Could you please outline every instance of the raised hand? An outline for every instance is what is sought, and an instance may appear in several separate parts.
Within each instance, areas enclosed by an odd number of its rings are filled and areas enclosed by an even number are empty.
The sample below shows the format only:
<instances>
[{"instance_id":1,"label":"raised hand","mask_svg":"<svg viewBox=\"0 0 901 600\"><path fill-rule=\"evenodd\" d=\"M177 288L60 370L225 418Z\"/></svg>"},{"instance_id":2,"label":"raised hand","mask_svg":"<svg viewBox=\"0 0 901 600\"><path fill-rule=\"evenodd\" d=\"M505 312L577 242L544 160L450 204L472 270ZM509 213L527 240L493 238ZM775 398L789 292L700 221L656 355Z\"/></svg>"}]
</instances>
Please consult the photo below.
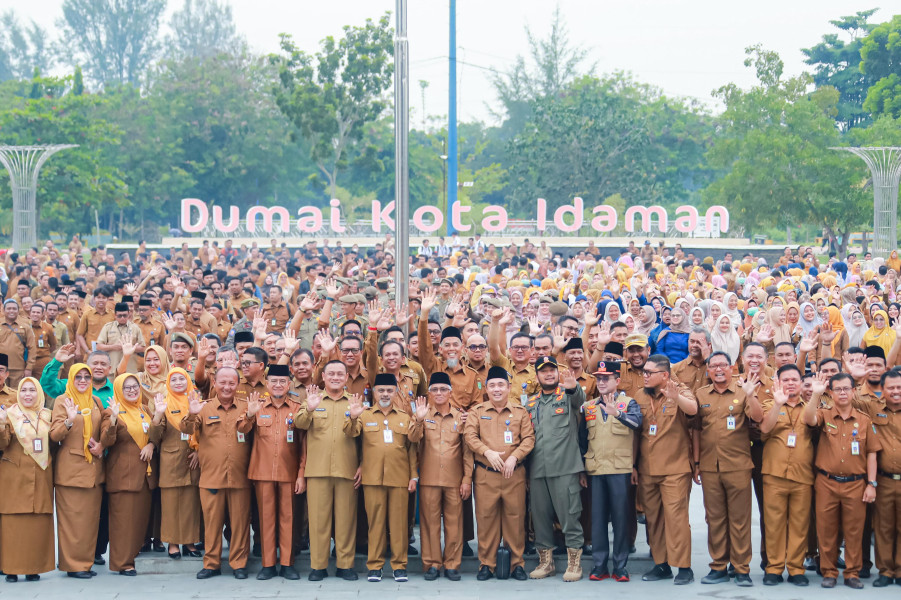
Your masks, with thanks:
<instances>
[{"instance_id":1,"label":"raised hand","mask_svg":"<svg viewBox=\"0 0 901 600\"><path fill-rule=\"evenodd\" d=\"M292 329L287 329L284 336L285 341L285 345L284 354L290 358L298 347L300 342L297 336L296 330Z\"/></svg>"},{"instance_id":2,"label":"raised hand","mask_svg":"<svg viewBox=\"0 0 901 600\"><path fill-rule=\"evenodd\" d=\"M561 384L564 389L572 389L578 387L578 382L572 371L568 368L562 367L560 370L560 380Z\"/></svg>"},{"instance_id":3,"label":"raised hand","mask_svg":"<svg viewBox=\"0 0 901 600\"><path fill-rule=\"evenodd\" d=\"M161 393L157 393L154 397L154 415L158 415L164 413L167 409L167 404L165 395Z\"/></svg>"},{"instance_id":4,"label":"raised hand","mask_svg":"<svg viewBox=\"0 0 901 600\"><path fill-rule=\"evenodd\" d=\"M129 333L127 333L122 336L121 341L122 351L125 356L130 356L134 354L136 347L134 343L133 336Z\"/></svg>"},{"instance_id":5,"label":"raised hand","mask_svg":"<svg viewBox=\"0 0 901 600\"><path fill-rule=\"evenodd\" d=\"M110 422L114 427L117 423L118 415L120 411L120 406L118 402L114 400L111 400L108 406L108 410L109 410L111 414L110 418Z\"/></svg>"},{"instance_id":6,"label":"raised hand","mask_svg":"<svg viewBox=\"0 0 901 600\"><path fill-rule=\"evenodd\" d=\"M367 315L370 323L374 325L378 328L378 323L383 312L378 301L379 300L373 300L368 303L368 310Z\"/></svg>"},{"instance_id":7,"label":"raised hand","mask_svg":"<svg viewBox=\"0 0 901 600\"><path fill-rule=\"evenodd\" d=\"M539 334L541 330L541 327L538 321L537 315L528 318L527 320L529 327L530 334L534 336Z\"/></svg>"},{"instance_id":8,"label":"raised hand","mask_svg":"<svg viewBox=\"0 0 901 600\"><path fill-rule=\"evenodd\" d=\"M680 391L679 387L673 379L670 379L667 383L664 389L664 394L669 400L677 401L680 395Z\"/></svg>"},{"instance_id":9,"label":"raised hand","mask_svg":"<svg viewBox=\"0 0 901 600\"><path fill-rule=\"evenodd\" d=\"M808 335L804 337L801 341L799 345L799 351L803 353L808 353L813 351L817 348L817 343L818 335L815 330L811 330Z\"/></svg>"},{"instance_id":10,"label":"raised hand","mask_svg":"<svg viewBox=\"0 0 901 600\"><path fill-rule=\"evenodd\" d=\"M206 403L202 401L202 395L198 390L194 390L190 395L189 400L189 414L194 415L199 414Z\"/></svg>"},{"instance_id":11,"label":"raised hand","mask_svg":"<svg viewBox=\"0 0 901 600\"><path fill-rule=\"evenodd\" d=\"M746 396L754 396L761 382L758 374L749 373L746 379L742 383L741 381L741 386Z\"/></svg>"},{"instance_id":12,"label":"raised hand","mask_svg":"<svg viewBox=\"0 0 901 600\"><path fill-rule=\"evenodd\" d=\"M772 387L772 391L775 404L780 407L786 404L788 400L788 396L785 392L780 382L776 379L774 379Z\"/></svg>"},{"instance_id":13,"label":"raised hand","mask_svg":"<svg viewBox=\"0 0 901 600\"><path fill-rule=\"evenodd\" d=\"M71 423L73 423L75 418L79 413L78 409L72 399L66 397L64 400L64 407L66 411L67 416L67 420Z\"/></svg>"},{"instance_id":14,"label":"raised hand","mask_svg":"<svg viewBox=\"0 0 901 600\"><path fill-rule=\"evenodd\" d=\"M436 304L437 294L437 290L429 288L423 291L421 298L421 310L423 315L427 315Z\"/></svg>"},{"instance_id":15,"label":"raised hand","mask_svg":"<svg viewBox=\"0 0 901 600\"><path fill-rule=\"evenodd\" d=\"M246 413L248 417L254 417L258 414L262 407L262 403L260 393L255 391L248 395L247 406L247 413Z\"/></svg>"},{"instance_id":16,"label":"raised hand","mask_svg":"<svg viewBox=\"0 0 901 600\"><path fill-rule=\"evenodd\" d=\"M563 335L563 331L562 326L558 325L553 327L553 349L555 353L561 351L566 344L566 340Z\"/></svg>"},{"instance_id":17,"label":"raised hand","mask_svg":"<svg viewBox=\"0 0 901 600\"><path fill-rule=\"evenodd\" d=\"M163 321L165 327L167 331L172 331L175 329L176 325L176 321L171 316L167 316L167 318Z\"/></svg>"},{"instance_id":18,"label":"raised hand","mask_svg":"<svg viewBox=\"0 0 901 600\"><path fill-rule=\"evenodd\" d=\"M337 346L337 342L326 329L322 329L315 335L320 345L322 352L327 355Z\"/></svg>"},{"instance_id":19,"label":"raised hand","mask_svg":"<svg viewBox=\"0 0 901 600\"><path fill-rule=\"evenodd\" d=\"M507 307L502 307L502 313L500 319L500 325L505 328L514 322L515 316L511 308Z\"/></svg>"},{"instance_id":20,"label":"raised hand","mask_svg":"<svg viewBox=\"0 0 901 600\"><path fill-rule=\"evenodd\" d=\"M822 373L818 373L816 377L812 379L811 386L812 396L817 397L821 396L826 392L827 386L826 376Z\"/></svg>"},{"instance_id":21,"label":"raised hand","mask_svg":"<svg viewBox=\"0 0 901 600\"><path fill-rule=\"evenodd\" d=\"M604 321L601 326L597 344L599 348L604 347L611 342L612 338L611 330L611 326L609 321Z\"/></svg>"},{"instance_id":22,"label":"raised hand","mask_svg":"<svg viewBox=\"0 0 901 600\"><path fill-rule=\"evenodd\" d=\"M615 398L616 400L616 394L614 393L603 394L602 398L603 402L601 406L605 414L609 416L617 416L620 412L616 405Z\"/></svg>"},{"instance_id":23,"label":"raised hand","mask_svg":"<svg viewBox=\"0 0 901 600\"><path fill-rule=\"evenodd\" d=\"M76 349L76 343L70 343L62 346L57 350L55 357L56 360L61 363L65 363L75 357Z\"/></svg>"},{"instance_id":24,"label":"raised hand","mask_svg":"<svg viewBox=\"0 0 901 600\"><path fill-rule=\"evenodd\" d=\"M598 323L599 319L598 312L596 304L592 304L590 310L586 311L584 319L586 327L590 328L591 327Z\"/></svg>"},{"instance_id":25,"label":"raised hand","mask_svg":"<svg viewBox=\"0 0 901 600\"><path fill-rule=\"evenodd\" d=\"M349 399L349 409L350 417L354 419L358 418L364 411L363 398L360 394L353 394Z\"/></svg>"},{"instance_id":26,"label":"raised hand","mask_svg":"<svg viewBox=\"0 0 901 600\"><path fill-rule=\"evenodd\" d=\"M205 362L211 351L209 340L204 337L199 340L197 347L198 361L199 363Z\"/></svg>"},{"instance_id":27,"label":"raised hand","mask_svg":"<svg viewBox=\"0 0 901 600\"><path fill-rule=\"evenodd\" d=\"M414 402L414 415L417 421L422 422L428 414L429 407L427 398L421 396Z\"/></svg>"},{"instance_id":28,"label":"raised hand","mask_svg":"<svg viewBox=\"0 0 901 600\"><path fill-rule=\"evenodd\" d=\"M831 344L838 334L834 329L831 323L825 321L820 327L819 335L821 343L826 344Z\"/></svg>"},{"instance_id":29,"label":"raised hand","mask_svg":"<svg viewBox=\"0 0 901 600\"><path fill-rule=\"evenodd\" d=\"M325 285L327 296L331 298L337 298L339 293L340 289L335 279L331 278L326 280Z\"/></svg>"},{"instance_id":30,"label":"raised hand","mask_svg":"<svg viewBox=\"0 0 901 600\"><path fill-rule=\"evenodd\" d=\"M300 302L299 307L300 310L305 312L315 310L317 303L317 298L314 292L310 292L305 295L302 301Z\"/></svg>"},{"instance_id":31,"label":"raised hand","mask_svg":"<svg viewBox=\"0 0 901 600\"><path fill-rule=\"evenodd\" d=\"M757 334L757 341L764 344L769 342L773 340L775 336L775 331L772 326L768 324L764 324L759 330Z\"/></svg>"},{"instance_id":32,"label":"raised hand","mask_svg":"<svg viewBox=\"0 0 901 600\"><path fill-rule=\"evenodd\" d=\"M267 327L267 323L266 319L258 316L253 321L252 330L254 334L255 339L262 340L265 336L266 331Z\"/></svg>"},{"instance_id":33,"label":"raised hand","mask_svg":"<svg viewBox=\"0 0 901 600\"><path fill-rule=\"evenodd\" d=\"M311 411L315 410L321 403L322 397L320 389L315 385L311 385L306 388L307 397L306 401L308 410Z\"/></svg>"},{"instance_id":34,"label":"raised hand","mask_svg":"<svg viewBox=\"0 0 901 600\"><path fill-rule=\"evenodd\" d=\"M414 314L409 314L407 306L403 306L396 312L396 323L400 328L412 321L415 316Z\"/></svg>"}]
</instances>

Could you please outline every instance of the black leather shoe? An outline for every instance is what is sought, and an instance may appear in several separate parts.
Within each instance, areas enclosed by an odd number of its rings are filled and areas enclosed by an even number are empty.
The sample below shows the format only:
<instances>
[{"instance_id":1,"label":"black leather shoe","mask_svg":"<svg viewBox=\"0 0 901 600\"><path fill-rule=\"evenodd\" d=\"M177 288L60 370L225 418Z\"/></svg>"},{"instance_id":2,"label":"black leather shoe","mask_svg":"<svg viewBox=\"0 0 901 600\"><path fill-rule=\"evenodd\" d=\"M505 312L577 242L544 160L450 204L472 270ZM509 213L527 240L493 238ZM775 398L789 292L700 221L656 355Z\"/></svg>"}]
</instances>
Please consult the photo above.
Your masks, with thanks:
<instances>
[{"instance_id":1,"label":"black leather shoe","mask_svg":"<svg viewBox=\"0 0 901 600\"><path fill-rule=\"evenodd\" d=\"M674 579L674 585L684 585L692 583L694 581L694 577L693 572L691 568L679 568L678 572ZM728 581L728 575L727 578Z\"/></svg>"},{"instance_id":2,"label":"black leather shoe","mask_svg":"<svg viewBox=\"0 0 901 600\"><path fill-rule=\"evenodd\" d=\"M315 582L321 581L328 576L327 570L323 569L314 569L309 573L308 580Z\"/></svg>"},{"instance_id":3,"label":"black leather shoe","mask_svg":"<svg viewBox=\"0 0 901 600\"><path fill-rule=\"evenodd\" d=\"M291 580L299 580L300 576L294 566L286 566L282 565L280 569L280 574L284 579Z\"/></svg>"},{"instance_id":4,"label":"black leather shoe","mask_svg":"<svg viewBox=\"0 0 901 600\"><path fill-rule=\"evenodd\" d=\"M106 564L106 560L104 559L102 555L100 556L95 556L94 559L93 564L95 565L99 565L101 566Z\"/></svg>"},{"instance_id":5,"label":"black leather shoe","mask_svg":"<svg viewBox=\"0 0 901 600\"><path fill-rule=\"evenodd\" d=\"M525 571L522 566L517 566L513 571L511 575L512 578L519 581L524 581L528 579L528 577Z\"/></svg>"},{"instance_id":6,"label":"black leather shoe","mask_svg":"<svg viewBox=\"0 0 901 600\"><path fill-rule=\"evenodd\" d=\"M262 554L262 552L260 544L256 543L252 545L251 555L256 558L261 558Z\"/></svg>"},{"instance_id":7,"label":"black leather shoe","mask_svg":"<svg viewBox=\"0 0 901 600\"><path fill-rule=\"evenodd\" d=\"M527 540L524 549L524 556L536 556L537 552L533 542Z\"/></svg>"},{"instance_id":8,"label":"black leather shoe","mask_svg":"<svg viewBox=\"0 0 901 600\"><path fill-rule=\"evenodd\" d=\"M419 555L419 551L411 544L409 544L408 547L408 556L417 556Z\"/></svg>"},{"instance_id":9,"label":"black leather shoe","mask_svg":"<svg viewBox=\"0 0 901 600\"><path fill-rule=\"evenodd\" d=\"M708 575L707 575L701 579L701 584L713 584L724 583L729 581L729 575L727 570L711 570Z\"/></svg>"},{"instance_id":10,"label":"black leather shoe","mask_svg":"<svg viewBox=\"0 0 901 600\"><path fill-rule=\"evenodd\" d=\"M803 561L803 566L806 571L817 571L817 562L815 557L810 556L810 557L805 558L804 563Z\"/></svg>"},{"instance_id":11,"label":"black leather shoe","mask_svg":"<svg viewBox=\"0 0 901 600\"><path fill-rule=\"evenodd\" d=\"M444 576L448 579L452 581L461 581L461 576L459 570L455 569L445 569Z\"/></svg>"},{"instance_id":12,"label":"black leather shoe","mask_svg":"<svg viewBox=\"0 0 901 600\"><path fill-rule=\"evenodd\" d=\"M494 577L494 575L491 570L487 565L482 565L479 570L477 576L477 581L485 581L490 579Z\"/></svg>"},{"instance_id":13,"label":"black leather shoe","mask_svg":"<svg viewBox=\"0 0 901 600\"><path fill-rule=\"evenodd\" d=\"M167 551L163 543L158 540L154 540L153 543L152 548L153 552L157 552L159 553Z\"/></svg>"},{"instance_id":14,"label":"black leather shoe","mask_svg":"<svg viewBox=\"0 0 901 600\"><path fill-rule=\"evenodd\" d=\"M202 568L196 575L196 579L208 579L217 576L221 575L221 569L212 569Z\"/></svg>"},{"instance_id":15,"label":"black leather shoe","mask_svg":"<svg viewBox=\"0 0 901 600\"><path fill-rule=\"evenodd\" d=\"M873 582L872 586L877 588L886 587L893 583L893 578L883 575L879 575L875 581Z\"/></svg>"},{"instance_id":16,"label":"black leather shoe","mask_svg":"<svg viewBox=\"0 0 901 600\"><path fill-rule=\"evenodd\" d=\"M462 546L462 556L465 557L473 557L474 555L473 551L471 547L468 542L464 542Z\"/></svg>"},{"instance_id":17,"label":"black leather shoe","mask_svg":"<svg viewBox=\"0 0 901 600\"><path fill-rule=\"evenodd\" d=\"M673 578L672 568L667 563L662 563L657 565L656 565L642 576L642 581L656 581Z\"/></svg>"},{"instance_id":18,"label":"black leather shoe","mask_svg":"<svg viewBox=\"0 0 901 600\"><path fill-rule=\"evenodd\" d=\"M188 549L185 545L182 548L182 556L188 557L199 558L203 556L203 552L198 549L192 550Z\"/></svg>"},{"instance_id":19,"label":"black leather shoe","mask_svg":"<svg viewBox=\"0 0 901 600\"><path fill-rule=\"evenodd\" d=\"M173 553L172 552L168 553L169 558L175 560L179 560L183 557L182 556L181 552L177 551Z\"/></svg>"},{"instance_id":20,"label":"black leather shoe","mask_svg":"<svg viewBox=\"0 0 901 600\"><path fill-rule=\"evenodd\" d=\"M802 574L797 575L789 575L787 579L789 583L801 587L805 587L809 585L809 580L806 575Z\"/></svg>"},{"instance_id":21,"label":"black leather shoe","mask_svg":"<svg viewBox=\"0 0 901 600\"><path fill-rule=\"evenodd\" d=\"M245 568L238 568L233 571L233 575L235 579L244 580L248 578L247 572Z\"/></svg>"},{"instance_id":22,"label":"black leather shoe","mask_svg":"<svg viewBox=\"0 0 901 600\"><path fill-rule=\"evenodd\" d=\"M67 575L68 577L80 579L89 579L93 577L88 570L83 572L68 572Z\"/></svg>"},{"instance_id":23,"label":"black leather shoe","mask_svg":"<svg viewBox=\"0 0 901 600\"><path fill-rule=\"evenodd\" d=\"M637 519L636 519L638 524L646 525L646 517L645 513L638 513L637 515Z\"/></svg>"},{"instance_id":24,"label":"black leather shoe","mask_svg":"<svg viewBox=\"0 0 901 600\"><path fill-rule=\"evenodd\" d=\"M277 571L275 567L271 566L272 567L263 567L257 576L257 580L267 580L271 579L277 575Z\"/></svg>"},{"instance_id":25,"label":"black leather shoe","mask_svg":"<svg viewBox=\"0 0 901 600\"><path fill-rule=\"evenodd\" d=\"M40 575L38 574L28 574L24 577L27 582L32 582L41 580L40 579Z\"/></svg>"},{"instance_id":26,"label":"black leather shoe","mask_svg":"<svg viewBox=\"0 0 901 600\"><path fill-rule=\"evenodd\" d=\"M13 574L7 574L5 578L5 581L9 583L13 583L18 581L18 576Z\"/></svg>"},{"instance_id":27,"label":"black leather shoe","mask_svg":"<svg viewBox=\"0 0 901 600\"><path fill-rule=\"evenodd\" d=\"M737 573L735 577L735 583L740 587L753 587L753 582L751 578L748 574Z\"/></svg>"},{"instance_id":28,"label":"black leather shoe","mask_svg":"<svg viewBox=\"0 0 901 600\"><path fill-rule=\"evenodd\" d=\"M88 573L93 577L97 576L97 572L93 570L89 570Z\"/></svg>"},{"instance_id":29,"label":"black leather shoe","mask_svg":"<svg viewBox=\"0 0 901 600\"><path fill-rule=\"evenodd\" d=\"M836 578L832 577L824 577L821 583L821 587L826 588L834 588L836 585Z\"/></svg>"},{"instance_id":30,"label":"black leather shoe","mask_svg":"<svg viewBox=\"0 0 901 600\"><path fill-rule=\"evenodd\" d=\"M763 584L766 586L774 586L779 584L783 582L783 578L782 575L775 574L771 573L766 573L763 578ZM791 576L789 576L789 581L791 581Z\"/></svg>"},{"instance_id":31,"label":"black leather shoe","mask_svg":"<svg viewBox=\"0 0 901 600\"><path fill-rule=\"evenodd\" d=\"M130 577L134 577L138 574L137 573L135 569L123 569L118 572L119 575Z\"/></svg>"},{"instance_id":32,"label":"black leather shoe","mask_svg":"<svg viewBox=\"0 0 901 600\"><path fill-rule=\"evenodd\" d=\"M846 586L853 589L863 589L864 585L859 578L855 577L850 578L845 578L843 583Z\"/></svg>"},{"instance_id":33,"label":"black leather shoe","mask_svg":"<svg viewBox=\"0 0 901 600\"><path fill-rule=\"evenodd\" d=\"M354 581L358 580L358 576L356 572L352 569L336 569L336 576L348 581Z\"/></svg>"},{"instance_id":34,"label":"black leather shoe","mask_svg":"<svg viewBox=\"0 0 901 600\"><path fill-rule=\"evenodd\" d=\"M424 579L427 581L435 581L439 576L438 570L434 567L430 567L424 574Z\"/></svg>"},{"instance_id":35,"label":"black leather shoe","mask_svg":"<svg viewBox=\"0 0 901 600\"><path fill-rule=\"evenodd\" d=\"M871 568L869 567L864 567L859 570L858 577L861 579L869 579L871 576Z\"/></svg>"}]
</instances>

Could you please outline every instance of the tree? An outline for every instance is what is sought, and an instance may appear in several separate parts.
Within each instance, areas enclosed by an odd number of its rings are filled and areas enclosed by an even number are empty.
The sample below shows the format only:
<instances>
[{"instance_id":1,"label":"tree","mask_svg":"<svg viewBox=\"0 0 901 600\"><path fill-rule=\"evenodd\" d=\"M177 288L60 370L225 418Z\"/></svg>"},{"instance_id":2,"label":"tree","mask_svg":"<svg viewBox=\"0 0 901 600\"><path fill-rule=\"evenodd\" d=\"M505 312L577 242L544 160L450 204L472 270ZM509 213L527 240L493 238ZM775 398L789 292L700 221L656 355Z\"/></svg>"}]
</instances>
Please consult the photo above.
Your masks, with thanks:
<instances>
[{"instance_id":1,"label":"tree","mask_svg":"<svg viewBox=\"0 0 901 600\"><path fill-rule=\"evenodd\" d=\"M383 95L391 85L393 72L393 31L389 25L389 15L385 14L375 23L369 18L362 27L344 26L344 37L337 41L330 36L321 41L319 53L311 55L299 49L289 35L281 34L282 55L273 55L270 60L278 67L279 83L274 90L277 105L311 146L311 156L327 182L331 195L335 195L339 173L346 168L349 149L361 138L363 125L376 120L387 107Z\"/></svg>"},{"instance_id":2,"label":"tree","mask_svg":"<svg viewBox=\"0 0 901 600\"><path fill-rule=\"evenodd\" d=\"M237 34L231 6L216 0L185 0L183 7L172 15L170 22L172 32L166 39L167 54L172 59L193 58L203 58L220 53L234 53L244 46L244 39Z\"/></svg>"},{"instance_id":3,"label":"tree","mask_svg":"<svg viewBox=\"0 0 901 600\"><path fill-rule=\"evenodd\" d=\"M868 75L877 82L869 89L863 107L877 117L882 115L901 116L901 64L901 15L896 15L889 21L876 26L863 41L860 52L860 71Z\"/></svg>"},{"instance_id":4,"label":"tree","mask_svg":"<svg viewBox=\"0 0 901 600\"><path fill-rule=\"evenodd\" d=\"M0 82L12 79L26 79L30 78L35 68L45 72L51 65L51 60L45 43L48 38L47 31L32 21L26 29L22 27L13 11L8 11L0 17Z\"/></svg>"},{"instance_id":5,"label":"tree","mask_svg":"<svg viewBox=\"0 0 901 600\"><path fill-rule=\"evenodd\" d=\"M862 41L875 26L867 21L878 9L871 9L830 21L832 25L844 33L847 39L843 39L836 33L825 34L820 43L810 48L801 50L806 57L805 63L814 67L813 82L818 87L831 86L839 91L840 97L837 109L836 121L843 132L855 127L866 126L870 120L870 116L863 106L869 88L875 80L860 70L860 57Z\"/></svg>"},{"instance_id":6,"label":"tree","mask_svg":"<svg viewBox=\"0 0 901 600\"><path fill-rule=\"evenodd\" d=\"M158 55L160 48L158 37L161 17L166 7L166 0L65 0L63 4L63 18L56 22L63 35L58 51L65 62L72 66L83 65L89 78L98 84L105 86L113 84L137 84L147 68Z\"/></svg>"}]
</instances>

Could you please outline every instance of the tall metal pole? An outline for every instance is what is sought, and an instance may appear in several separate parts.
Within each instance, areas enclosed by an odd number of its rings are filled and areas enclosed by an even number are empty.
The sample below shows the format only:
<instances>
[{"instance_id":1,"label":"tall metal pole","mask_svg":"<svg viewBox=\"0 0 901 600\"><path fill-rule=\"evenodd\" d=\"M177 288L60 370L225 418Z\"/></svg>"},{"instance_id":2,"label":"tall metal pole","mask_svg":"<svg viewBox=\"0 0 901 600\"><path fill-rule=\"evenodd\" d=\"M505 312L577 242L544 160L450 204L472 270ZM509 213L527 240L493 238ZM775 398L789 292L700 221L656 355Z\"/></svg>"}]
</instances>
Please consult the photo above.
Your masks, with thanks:
<instances>
[{"instance_id":1,"label":"tall metal pole","mask_svg":"<svg viewBox=\"0 0 901 600\"><path fill-rule=\"evenodd\" d=\"M457 138L457 113L456 70L457 61L456 56L456 0L449 0L450 4L449 27L449 98L448 121L448 194L446 224L447 235L452 235L454 231L451 217L453 208L457 201L458 161Z\"/></svg>"},{"instance_id":2,"label":"tall metal pole","mask_svg":"<svg viewBox=\"0 0 901 600\"><path fill-rule=\"evenodd\" d=\"M407 0L396 0L396 33L394 54L395 64L395 191L395 233L396 237L395 296L397 312L408 307L409 291L409 180L408 155L409 111L409 44L407 36Z\"/></svg>"}]
</instances>

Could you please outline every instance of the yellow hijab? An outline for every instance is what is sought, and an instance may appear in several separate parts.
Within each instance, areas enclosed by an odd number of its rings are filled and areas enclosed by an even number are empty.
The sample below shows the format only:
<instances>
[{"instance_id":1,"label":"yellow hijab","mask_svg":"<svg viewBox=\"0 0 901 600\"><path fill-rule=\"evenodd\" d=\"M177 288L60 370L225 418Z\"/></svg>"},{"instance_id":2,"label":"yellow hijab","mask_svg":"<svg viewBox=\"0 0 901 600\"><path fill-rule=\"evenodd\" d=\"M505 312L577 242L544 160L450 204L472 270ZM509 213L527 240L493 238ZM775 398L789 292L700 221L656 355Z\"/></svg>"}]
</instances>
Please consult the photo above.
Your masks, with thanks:
<instances>
[{"instance_id":1,"label":"yellow hijab","mask_svg":"<svg viewBox=\"0 0 901 600\"><path fill-rule=\"evenodd\" d=\"M167 401L166 417L169 424L177 430L180 429L181 421L189 414L190 394L195 390L195 386L186 370L177 367L170 370L167 377ZM181 374L187 379L188 387L183 393L177 393L172 390L171 383L171 377L176 374ZM192 434L188 443L191 448L195 450L198 448L198 443Z\"/></svg>"},{"instance_id":2,"label":"yellow hijab","mask_svg":"<svg viewBox=\"0 0 901 600\"><path fill-rule=\"evenodd\" d=\"M26 455L30 456L42 470L46 470L50 462L49 434L51 421L51 411L45 407L45 396L39 381L32 377L25 377L19 383L17 390L17 397L16 404L10 407L6 413L16 436ZM35 386L37 393L37 402L34 408L27 408L22 405L20 398L22 387L26 382L30 382ZM35 440L39 440L39 452L35 452Z\"/></svg>"},{"instance_id":3,"label":"yellow hijab","mask_svg":"<svg viewBox=\"0 0 901 600\"><path fill-rule=\"evenodd\" d=\"M137 376L141 385L145 404L150 405L157 394L167 394L167 387L168 375L170 368L170 363L168 355L163 347L156 345L150 345L145 352L145 362L146 360L146 353L153 351L158 355L161 363L161 369L158 375L151 375L146 369Z\"/></svg>"},{"instance_id":4,"label":"yellow hijab","mask_svg":"<svg viewBox=\"0 0 901 600\"><path fill-rule=\"evenodd\" d=\"M874 346L880 346L885 352L887 357L897 336L896 332L889 326L889 318L886 311L879 310L873 315L875 323L875 317L882 315L885 325L882 329L877 329L874 323L864 334L863 339L867 347Z\"/></svg>"},{"instance_id":5,"label":"yellow hijab","mask_svg":"<svg viewBox=\"0 0 901 600\"><path fill-rule=\"evenodd\" d=\"M76 363L71 366L68 373L68 378L65 390L65 396L74 402L83 418L83 450L86 461L89 463L93 463L93 456L88 449L88 445L93 433L93 421L91 416L94 403L91 383L85 392L79 392L75 385L75 377L80 371L87 370L90 375L91 371L89 366L83 363Z\"/></svg>"},{"instance_id":6,"label":"yellow hijab","mask_svg":"<svg viewBox=\"0 0 901 600\"><path fill-rule=\"evenodd\" d=\"M126 380L132 378L137 380L137 376L126 373L116 377L113 384L115 401L119 406L119 413L118 417L125 424L129 434L141 450L149 443L149 433L144 430L144 423L146 423L149 429L151 418L149 413L140 402L129 402L125 397L123 387ZM152 472L148 463L147 473Z\"/></svg>"}]
</instances>

